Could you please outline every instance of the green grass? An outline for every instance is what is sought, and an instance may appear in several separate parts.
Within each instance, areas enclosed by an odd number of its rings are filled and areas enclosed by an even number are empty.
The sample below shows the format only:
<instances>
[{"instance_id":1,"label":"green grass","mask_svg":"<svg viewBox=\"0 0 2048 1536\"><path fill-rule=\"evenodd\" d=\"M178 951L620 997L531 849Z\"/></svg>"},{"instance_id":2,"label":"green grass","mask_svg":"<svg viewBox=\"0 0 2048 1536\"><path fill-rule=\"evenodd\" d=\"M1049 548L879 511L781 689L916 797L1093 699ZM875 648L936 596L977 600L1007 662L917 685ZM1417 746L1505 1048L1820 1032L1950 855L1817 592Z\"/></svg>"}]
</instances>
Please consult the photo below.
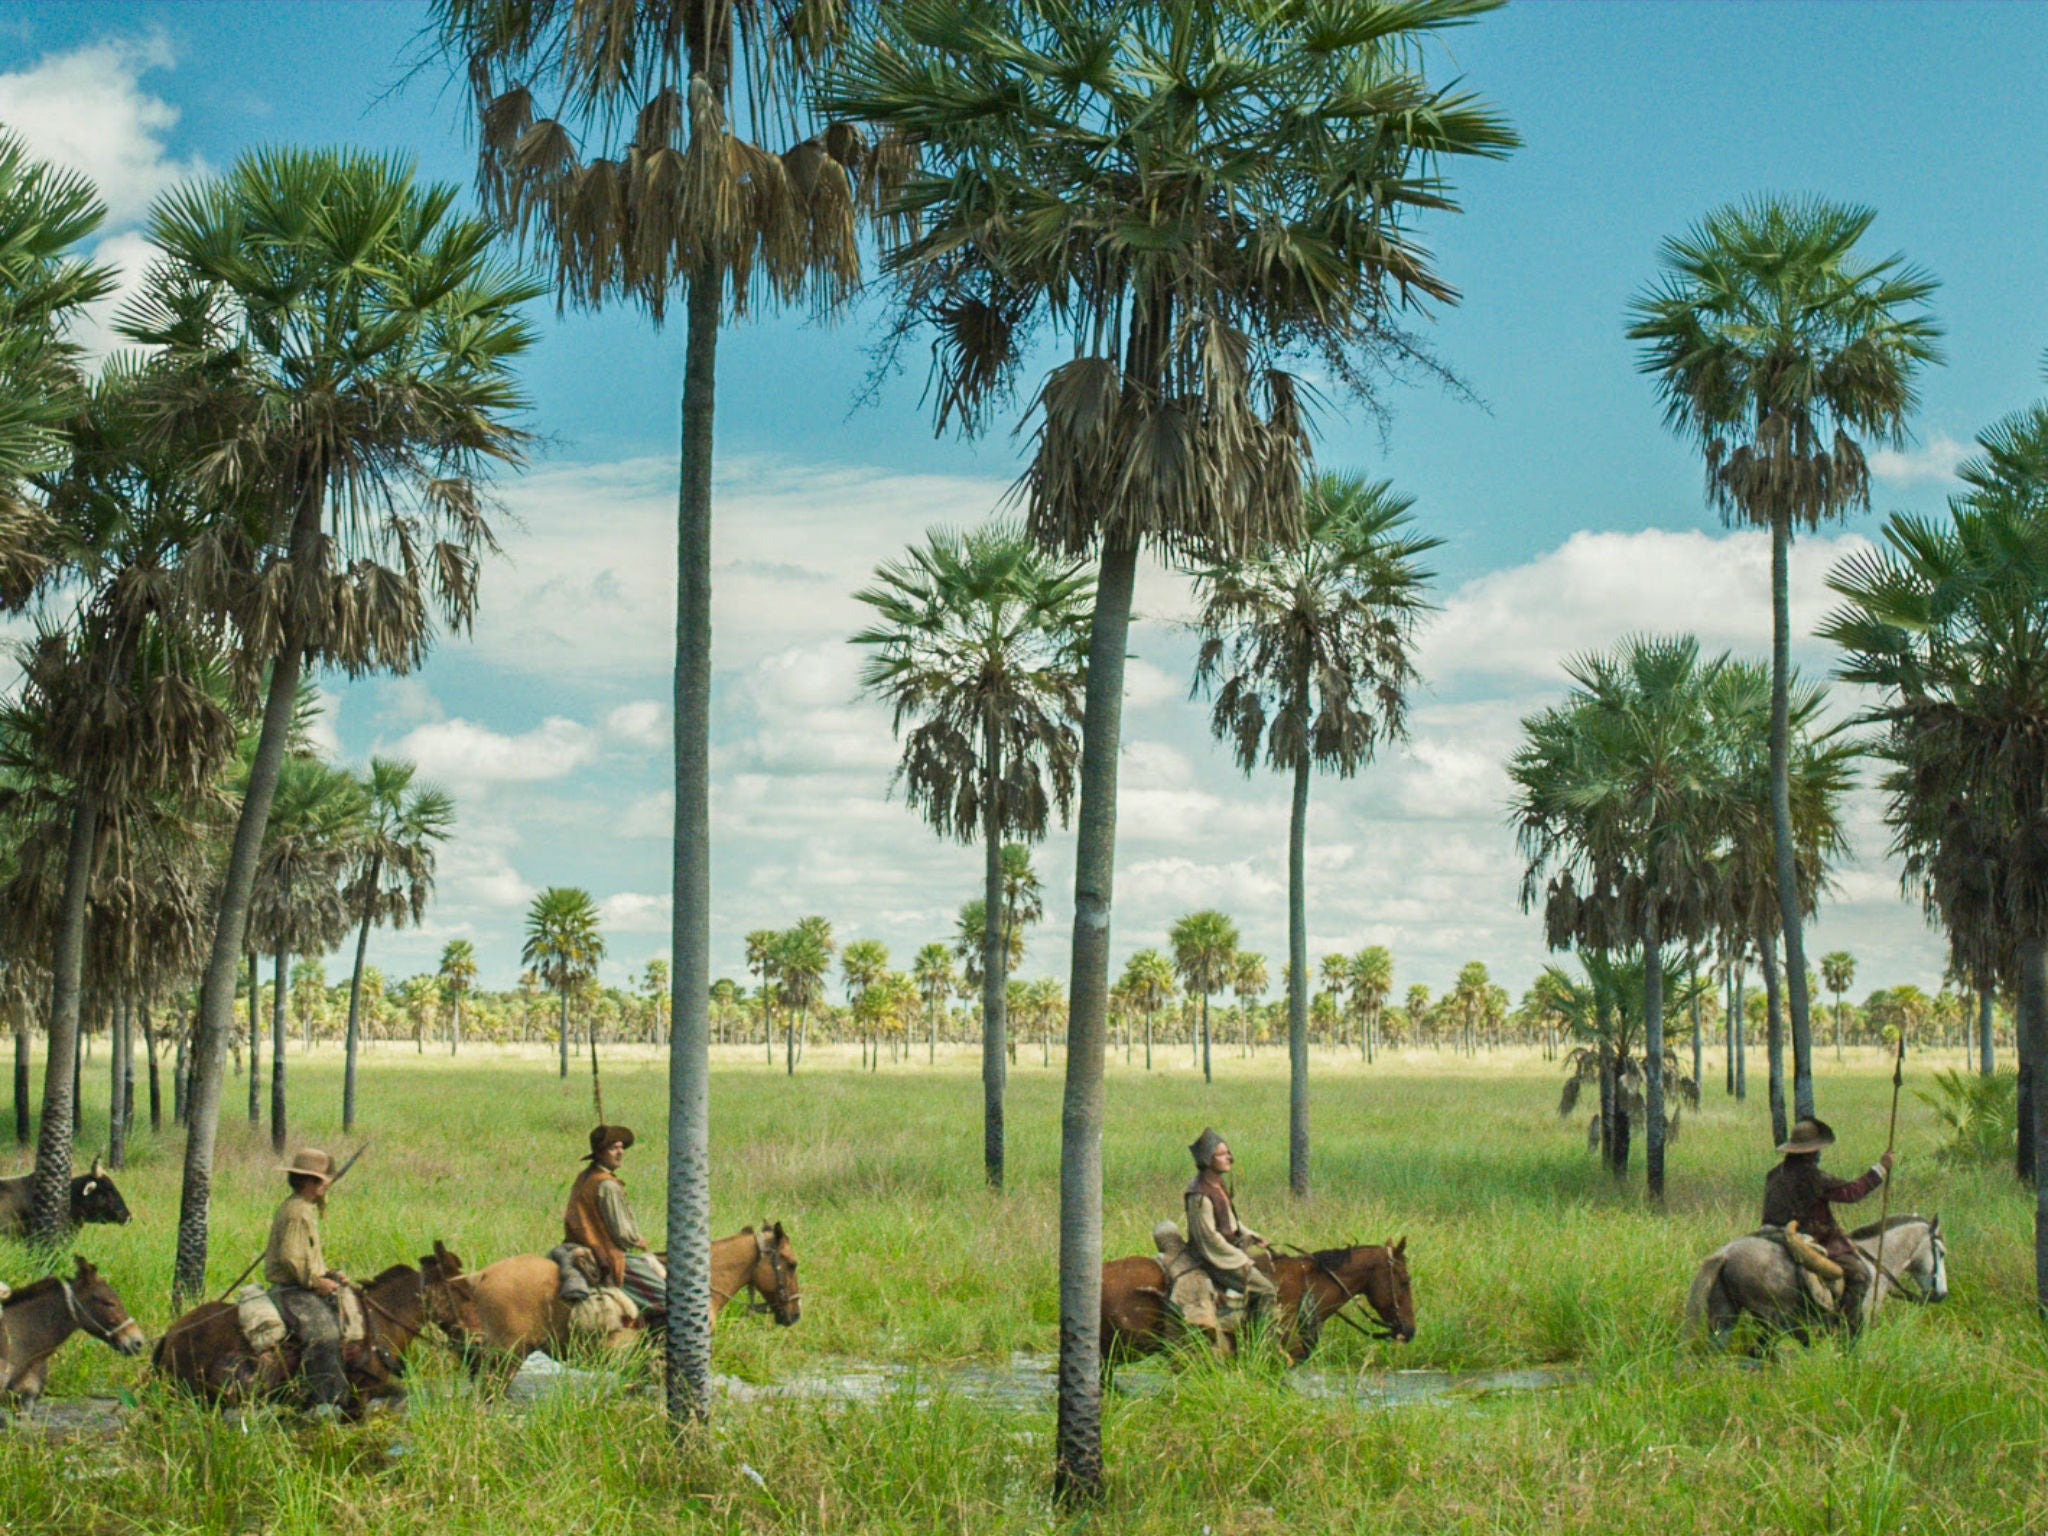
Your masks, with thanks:
<instances>
[{"instance_id":1,"label":"green grass","mask_svg":"<svg viewBox=\"0 0 2048 1536\"><path fill-rule=\"evenodd\" d=\"M1279 1057L1222 1058L1208 1088L1171 1049L1156 1073L1112 1067L1105 1141L1107 1254L1145 1251L1154 1221L1177 1213L1191 1136L1213 1121L1238 1148L1244 1216L1278 1242L1409 1239L1420 1335L1403 1348L1332 1329L1313 1364L1328 1371L1566 1365L1582 1374L1561 1390L1387 1409L1302 1399L1267 1371L1185 1370L1162 1395L1112 1398L1106 1427L1113 1486L1099 1529L1140 1532L2037 1531L2047 1527L2048 1347L2031 1311L2031 1203L2005 1172L1937 1165L1938 1125L1917 1100L1902 1104L1895 1208L1941 1212L1950 1243L1952 1298L1945 1308L1889 1307L1863 1347L1786 1350L1764 1370L1686 1356L1676 1337L1684 1289L1697 1258L1752 1222L1770 1152L1762 1087L1741 1107L1713 1091L1671 1151L1669 1210L1645 1211L1639 1181L1616 1187L1584 1153L1583 1119L1557 1120L1555 1075L1526 1055L1469 1062L1421 1051L1367 1067L1333 1056L1316 1062L1317 1194L1301 1203L1285 1195L1285 1076ZM0 1433L0 1532L144 1531L1047 1530L1049 1414L903 1396L860 1408L785 1401L723 1411L712 1434L676 1442L644 1397L566 1393L518 1415L481 1408L437 1349L421 1346L412 1412L359 1429L300 1429L265 1414L220 1420L160 1397L139 1365L81 1340L60 1355L52 1395L130 1391L143 1406L114 1440ZM793 1082L735 1051L714 1080L714 1229L781 1218L803 1262L804 1320L791 1330L733 1312L718 1331L718 1369L754 1380L788 1379L851 1358L940 1367L1054 1348L1058 1078L1026 1054L1011 1078L1011 1192L994 1197L979 1182L979 1082L969 1055L863 1075L819 1052ZM376 1144L332 1201L327 1250L356 1275L423 1253L438 1235L474 1263L551 1244L590 1116L587 1075L560 1084L542 1059L443 1059L380 1046L365 1071L363 1130ZM79 1237L152 1333L164 1326L178 1175L176 1138L143 1135L121 1180L137 1221ZM220 1285L258 1250L282 1182L232 1080L216 1193L213 1274ZM659 1225L664 1075L659 1062L610 1063L606 1107L641 1133L625 1169L644 1224ZM1874 1056L1821 1064L1821 1107L1844 1136L1833 1163L1850 1172L1881 1150L1890 1084ZM338 1151L338 1070L326 1056L292 1065L303 1137ZM26 1256L0 1242L0 1277L29 1274Z\"/></svg>"}]
</instances>

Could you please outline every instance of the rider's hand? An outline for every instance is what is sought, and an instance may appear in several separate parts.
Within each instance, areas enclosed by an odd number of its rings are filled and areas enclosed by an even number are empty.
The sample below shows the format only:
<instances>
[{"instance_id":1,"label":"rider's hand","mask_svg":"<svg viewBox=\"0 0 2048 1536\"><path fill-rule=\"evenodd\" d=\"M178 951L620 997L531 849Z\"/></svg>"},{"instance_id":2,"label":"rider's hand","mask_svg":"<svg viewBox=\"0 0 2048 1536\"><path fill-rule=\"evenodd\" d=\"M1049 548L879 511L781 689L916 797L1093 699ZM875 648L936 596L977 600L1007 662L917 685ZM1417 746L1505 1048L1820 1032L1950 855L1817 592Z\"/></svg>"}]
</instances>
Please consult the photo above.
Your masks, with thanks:
<instances>
[{"instance_id":1,"label":"rider's hand","mask_svg":"<svg viewBox=\"0 0 2048 1536\"><path fill-rule=\"evenodd\" d=\"M1879 1161L1880 1166L1889 1174L1894 1165L1894 1153L1888 1149L1881 1157Z\"/></svg>"},{"instance_id":2,"label":"rider's hand","mask_svg":"<svg viewBox=\"0 0 2048 1536\"><path fill-rule=\"evenodd\" d=\"M315 1291L324 1297L331 1297L337 1293L341 1286L332 1276L323 1276L315 1282L314 1287Z\"/></svg>"}]
</instances>

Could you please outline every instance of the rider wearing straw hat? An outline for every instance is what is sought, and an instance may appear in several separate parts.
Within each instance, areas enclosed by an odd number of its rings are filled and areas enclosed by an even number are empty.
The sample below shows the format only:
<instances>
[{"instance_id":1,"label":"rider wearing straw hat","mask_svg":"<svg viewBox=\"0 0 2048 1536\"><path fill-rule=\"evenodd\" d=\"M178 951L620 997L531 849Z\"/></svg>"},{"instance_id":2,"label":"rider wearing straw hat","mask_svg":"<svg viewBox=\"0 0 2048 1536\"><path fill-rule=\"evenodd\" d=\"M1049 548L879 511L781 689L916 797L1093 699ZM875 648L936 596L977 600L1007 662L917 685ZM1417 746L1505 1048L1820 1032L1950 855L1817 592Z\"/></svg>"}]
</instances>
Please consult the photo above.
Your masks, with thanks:
<instances>
[{"instance_id":1,"label":"rider wearing straw hat","mask_svg":"<svg viewBox=\"0 0 2048 1536\"><path fill-rule=\"evenodd\" d=\"M1247 1249L1266 1246L1264 1238L1238 1222L1229 1192L1222 1180L1235 1164L1230 1147L1213 1128L1206 1128L1189 1148L1198 1172L1184 1194L1191 1249L1220 1289L1244 1291L1248 1314L1257 1314L1278 1296L1272 1277L1259 1267Z\"/></svg>"},{"instance_id":2,"label":"rider wearing straw hat","mask_svg":"<svg viewBox=\"0 0 2048 1536\"><path fill-rule=\"evenodd\" d=\"M1846 1181L1833 1178L1819 1167L1819 1153L1837 1139L1829 1125L1816 1118L1802 1118L1794 1125L1787 1141L1777 1148L1784 1158L1766 1177L1762 1219L1765 1225L1783 1227L1797 1221L1800 1233L1816 1242L1845 1271L1841 1313L1851 1318L1861 1317L1860 1304L1871 1275L1860 1253L1835 1221L1832 1206L1860 1202L1884 1182L1895 1160L1890 1150L1857 1179Z\"/></svg>"},{"instance_id":3,"label":"rider wearing straw hat","mask_svg":"<svg viewBox=\"0 0 2048 1536\"><path fill-rule=\"evenodd\" d=\"M337 1410L346 1405L350 1390L343 1365L341 1327L335 1299L347 1276L326 1266L319 1226L334 1165L326 1151L302 1147L283 1168L293 1191L275 1213L262 1263L266 1287L302 1348L301 1369L315 1409Z\"/></svg>"}]
</instances>

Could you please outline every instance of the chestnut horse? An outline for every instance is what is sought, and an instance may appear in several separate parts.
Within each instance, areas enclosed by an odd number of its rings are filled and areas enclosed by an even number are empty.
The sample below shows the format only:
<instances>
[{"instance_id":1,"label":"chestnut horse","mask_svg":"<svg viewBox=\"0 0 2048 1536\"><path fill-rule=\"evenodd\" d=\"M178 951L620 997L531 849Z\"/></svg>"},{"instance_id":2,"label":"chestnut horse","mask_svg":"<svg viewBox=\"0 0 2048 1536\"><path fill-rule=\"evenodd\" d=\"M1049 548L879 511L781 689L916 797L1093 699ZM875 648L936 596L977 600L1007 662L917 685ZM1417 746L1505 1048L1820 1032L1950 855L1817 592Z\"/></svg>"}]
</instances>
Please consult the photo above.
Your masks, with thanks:
<instances>
[{"instance_id":1,"label":"chestnut horse","mask_svg":"<svg viewBox=\"0 0 2048 1536\"><path fill-rule=\"evenodd\" d=\"M1318 1341L1323 1324L1353 1300L1363 1299L1377 1315L1385 1330L1378 1336L1401 1342L1412 1340L1416 1331L1411 1284L1405 1261L1405 1237L1390 1244L1328 1249L1311 1255L1271 1257L1271 1272L1280 1293L1272 1319L1280 1342L1294 1364L1304 1360ZM1170 1302L1164 1268L1155 1257L1139 1255L1106 1261L1103 1267L1100 1346L1105 1370L1117 1362L1157 1352L1182 1335L1181 1325Z\"/></svg>"},{"instance_id":2,"label":"chestnut horse","mask_svg":"<svg viewBox=\"0 0 2048 1536\"><path fill-rule=\"evenodd\" d=\"M261 1353L250 1352L231 1303L209 1300L174 1320L157 1343L153 1357L155 1371L210 1403L233 1404L288 1390L299 1363L300 1349L296 1337ZM366 1339L344 1346L343 1361L356 1411L367 1401L403 1397L404 1356L428 1320L421 1271L398 1263L357 1289L365 1311Z\"/></svg>"},{"instance_id":3,"label":"chestnut horse","mask_svg":"<svg viewBox=\"0 0 2048 1536\"><path fill-rule=\"evenodd\" d=\"M0 1394L33 1402L42 1392L51 1356L75 1331L87 1333L125 1356L139 1353L146 1343L141 1329L127 1313L117 1293L85 1258L77 1257L72 1277L51 1276L15 1290L0 1312Z\"/></svg>"},{"instance_id":4,"label":"chestnut horse","mask_svg":"<svg viewBox=\"0 0 2048 1536\"><path fill-rule=\"evenodd\" d=\"M539 1348L556 1357L574 1347L568 1306L559 1299L559 1271L554 1261L540 1254L516 1254L466 1274L459 1257L436 1240L434 1254L423 1262L431 1317L461 1344L474 1373L489 1365L514 1370L531 1353ZM748 1291L759 1297L750 1310L770 1313L781 1327L797 1323L801 1309L796 1258L782 1223L776 1221L757 1232L752 1225L711 1245L711 1312L714 1322L729 1301ZM629 1347L643 1336L639 1327L618 1330L603 1341L606 1349Z\"/></svg>"}]
</instances>

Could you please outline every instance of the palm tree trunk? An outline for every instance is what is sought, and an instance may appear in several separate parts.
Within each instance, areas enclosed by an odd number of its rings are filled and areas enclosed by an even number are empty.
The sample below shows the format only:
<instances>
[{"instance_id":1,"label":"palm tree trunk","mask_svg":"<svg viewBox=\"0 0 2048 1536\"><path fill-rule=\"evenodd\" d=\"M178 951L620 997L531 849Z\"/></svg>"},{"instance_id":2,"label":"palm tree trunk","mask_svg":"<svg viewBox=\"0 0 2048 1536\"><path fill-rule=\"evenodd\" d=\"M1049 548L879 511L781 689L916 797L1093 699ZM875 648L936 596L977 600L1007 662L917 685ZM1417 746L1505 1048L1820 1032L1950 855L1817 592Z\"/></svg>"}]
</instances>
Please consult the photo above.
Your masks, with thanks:
<instances>
[{"instance_id":1,"label":"palm tree trunk","mask_svg":"<svg viewBox=\"0 0 2048 1536\"><path fill-rule=\"evenodd\" d=\"M453 1012L451 1024L451 1058L458 1056L462 1035L462 994L458 992L453 1001Z\"/></svg>"},{"instance_id":2,"label":"palm tree trunk","mask_svg":"<svg viewBox=\"0 0 2048 1536\"><path fill-rule=\"evenodd\" d=\"M559 1065L559 1077L566 1082L569 1068L569 991L566 982L559 990L558 1041Z\"/></svg>"},{"instance_id":3,"label":"palm tree trunk","mask_svg":"<svg viewBox=\"0 0 2048 1536\"><path fill-rule=\"evenodd\" d=\"M1783 934L1793 1062L1793 1113L1800 1119L1815 1115L1808 983L1789 793L1789 547L1791 539L1789 519L1781 513L1772 518L1773 655L1769 765L1776 879L1781 930Z\"/></svg>"},{"instance_id":4,"label":"palm tree trunk","mask_svg":"<svg viewBox=\"0 0 2048 1536\"><path fill-rule=\"evenodd\" d=\"M1306 753L1296 762L1290 820L1288 1021L1290 1080L1290 1190L1297 1197L1307 1196L1310 1185L1309 1065L1308 1052L1308 960L1305 859L1310 763Z\"/></svg>"},{"instance_id":5,"label":"palm tree trunk","mask_svg":"<svg viewBox=\"0 0 2048 1536\"><path fill-rule=\"evenodd\" d=\"M1646 926L1643 938L1644 984L1646 1157L1647 1192L1652 1203L1663 1204L1665 1177L1665 1114L1663 986L1660 932L1653 912Z\"/></svg>"},{"instance_id":6,"label":"palm tree trunk","mask_svg":"<svg viewBox=\"0 0 2048 1536\"><path fill-rule=\"evenodd\" d=\"M284 1154L287 1140L287 1091L285 1050L288 1027L287 996L288 954L281 948L274 957L274 993L272 1011L272 1060L270 1094L271 1143L275 1153Z\"/></svg>"},{"instance_id":7,"label":"palm tree trunk","mask_svg":"<svg viewBox=\"0 0 2048 1536\"><path fill-rule=\"evenodd\" d=\"M1981 1076L1989 1077L1995 1075L1995 1050L1994 1027L1995 988L1987 981L1979 986L1978 1028L1979 1068Z\"/></svg>"},{"instance_id":8,"label":"palm tree trunk","mask_svg":"<svg viewBox=\"0 0 2048 1536\"><path fill-rule=\"evenodd\" d=\"M2048 934L2035 933L2022 939L2022 965L2018 1045L2021 1062L2031 1065L2035 1088L2027 1117L2022 1122L2021 1144L2032 1144L2035 1199L2035 1263L2037 1308L2048 1318L2048 1158L2039 1157L2040 1148L2048 1145L2048 1094L2039 1093L2042 1063L2048 1060Z\"/></svg>"},{"instance_id":9,"label":"palm tree trunk","mask_svg":"<svg viewBox=\"0 0 2048 1536\"><path fill-rule=\"evenodd\" d=\"M190 1082L190 1028L181 1021L178 1030L172 1078L173 1096L173 1122L182 1125L187 1122Z\"/></svg>"},{"instance_id":10,"label":"palm tree trunk","mask_svg":"<svg viewBox=\"0 0 2048 1536\"><path fill-rule=\"evenodd\" d=\"M155 1134L162 1130L160 1069L151 1006L146 995L139 1005L147 1068L147 1082L151 1132Z\"/></svg>"},{"instance_id":11,"label":"palm tree trunk","mask_svg":"<svg viewBox=\"0 0 2048 1536\"><path fill-rule=\"evenodd\" d=\"M999 724L992 719L984 723L983 771L984 901L982 948L983 988L982 1080L984 1104L984 1171L988 1187L999 1191L1004 1187L1006 1141L1005 1106L1008 1053L1006 998L1008 958L1001 853L1003 822L1001 795L1002 746Z\"/></svg>"},{"instance_id":12,"label":"palm tree trunk","mask_svg":"<svg viewBox=\"0 0 2048 1536\"><path fill-rule=\"evenodd\" d=\"M223 878L210 957L202 979L188 1099L188 1126L172 1292L178 1304L205 1291L211 1177L227 1044L233 1025L233 996L258 861L295 711L304 647L294 628L273 662L261 728ZM309 565L320 526L320 500L314 497L294 528L292 551L295 565Z\"/></svg>"},{"instance_id":13,"label":"palm tree trunk","mask_svg":"<svg viewBox=\"0 0 2048 1536\"><path fill-rule=\"evenodd\" d=\"M1768 1089L1774 1144L1786 1141L1788 1134L1783 1059L1784 1035L1781 1006L1781 988L1775 935L1767 923L1759 939L1760 961L1764 979L1766 998Z\"/></svg>"},{"instance_id":14,"label":"palm tree trunk","mask_svg":"<svg viewBox=\"0 0 2048 1536\"><path fill-rule=\"evenodd\" d=\"M1085 702L1069 996L1069 1030L1063 1102L1060 1186L1060 1322L1055 1494L1068 1507L1098 1500L1103 1491L1100 1359L1103 1075L1115 848L1121 708L1137 546L1127 538L1104 548L1091 627Z\"/></svg>"},{"instance_id":15,"label":"palm tree trunk","mask_svg":"<svg viewBox=\"0 0 2048 1536\"><path fill-rule=\"evenodd\" d=\"M249 1048L248 1099L248 1121L253 1126L261 1126L261 1067L260 982L257 951L252 947L248 952L249 990L248 1038Z\"/></svg>"},{"instance_id":16,"label":"palm tree trunk","mask_svg":"<svg viewBox=\"0 0 2048 1536\"><path fill-rule=\"evenodd\" d=\"M31 1110L30 1029L25 1008L17 1016L15 1028L14 1075L14 1103L17 1144L25 1146L30 1143L32 1132Z\"/></svg>"},{"instance_id":17,"label":"palm tree trunk","mask_svg":"<svg viewBox=\"0 0 2048 1536\"><path fill-rule=\"evenodd\" d=\"M36 1246L53 1248L62 1242L69 1224L69 1196L75 1123L82 968L88 895L93 871L100 814L97 798L81 792L73 810L60 910L52 956L52 993L47 1035L43 1110L32 1182L30 1240Z\"/></svg>"},{"instance_id":18,"label":"palm tree trunk","mask_svg":"<svg viewBox=\"0 0 2048 1536\"><path fill-rule=\"evenodd\" d=\"M1200 1036L1201 1062L1205 1084L1212 1081L1211 1062L1211 1044L1209 1014L1209 995L1206 991L1201 996Z\"/></svg>"},{"instance_id":19,"label":"palm tree trunk","mask_svg":"<svg viewBox=\"0 0 2048 1536\"><path fill-rule=\"evenodd\" d=\"M1144 1065L1147 1072L1152 1071L1152 1054L1154 1010L1146 1009L1144 1016Z\"/></svg>"},{"instance_id":20,"label":"palm tree trunk","mask_svg":"<svg viewBox=\"0 0 2048 1536\"><path fill-rule=\"evenodd\" d=\"M678 504L678 596L673 707L675 785L672 878L672 951L666 1219L669 1249L666 1291L666 1409L677 1423L706 1421L710 1407L711 1321L709 1152L710 851L708 742L711 671L712 468L716 354L725 276L713 262L704 260L690 275L681 418L681 469Z\"/></svg>"},{"instance_id":21,"label":"palm tree trunk","mask_svg":"<svg viewBox=\"0 0 2048 1536\"><path fill-rule=\"evenodd\" d=\"M124 1000L117 996L109 1012L109 1065L110 1087L107 1151L109 1165L117 1170L125 1166L128 1126L126 1080L124 1068L125 1023Z\"/></svg>"},{"instance_id":22,"label":"palm tree trunk","mask_svg":"<svg viewBox=\"0 0 2048 1536\"><path fill-rule=\"evenodd\" d=\"M1746 1101L1746 1005L1745 991L1746 967L1738 963L1735 973L1734 988L1734 1051L1733 1055L1734 1095L1738 1103Z\"/></svg>"},{"instance_id":23,"label":"palm tree trunk","mask_svg":"<svg viewBox=\"0 0 2048 1536\"><path fill-rule=\"evenodd\" d=\"M367 943L374 916L374 895L381 877L382 855L374 854L364 887L369 893L359 927L357 947L352 970L348 1013L345 1032L344 1086L343 1091L343 1128L346 1133L354 1128L356 1113L356 1077L360 1035L362 981L366 963Z\"/></svg>"}]
</instances>

